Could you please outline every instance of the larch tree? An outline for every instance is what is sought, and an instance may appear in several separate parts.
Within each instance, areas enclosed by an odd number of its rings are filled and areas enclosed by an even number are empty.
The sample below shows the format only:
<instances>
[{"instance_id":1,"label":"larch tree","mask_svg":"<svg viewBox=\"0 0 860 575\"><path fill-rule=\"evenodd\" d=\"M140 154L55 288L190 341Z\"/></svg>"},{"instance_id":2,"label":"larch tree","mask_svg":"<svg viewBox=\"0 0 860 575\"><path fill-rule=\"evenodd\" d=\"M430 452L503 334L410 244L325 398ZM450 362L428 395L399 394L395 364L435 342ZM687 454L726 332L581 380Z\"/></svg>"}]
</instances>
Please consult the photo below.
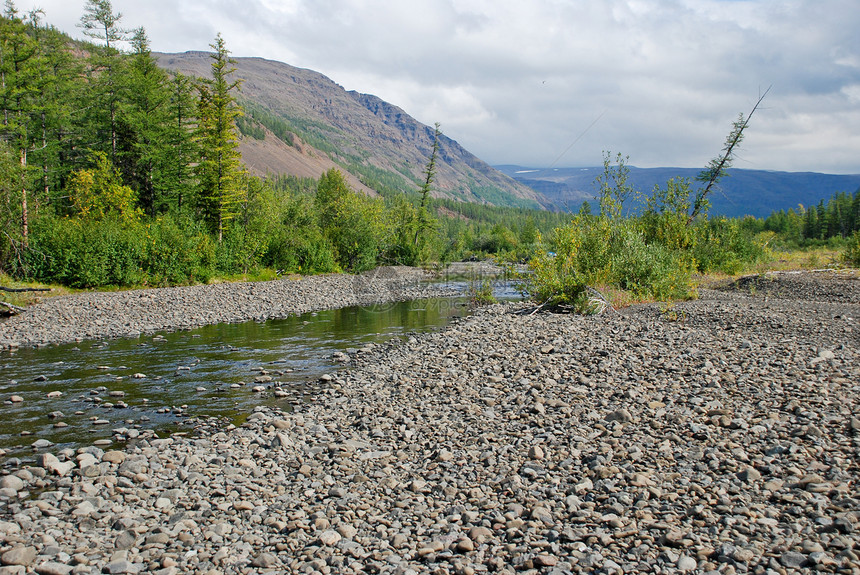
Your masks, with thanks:
<instances>
[{"instance_id":1,"label":"larch tree","mask_svg":"<svg viewBox=\"0 0 860 575\"><path fill-rule=\"evenodd\" d=\"M178 212L182 212L184 200L190 196L193 189L192 161L196 161L195 143L193 137L193 131L196 121L197 109L193 93L194 87L191 79L177 72L172 75L169 84L170 96L168 102L168 123L166 127L166 140L169 152L163 178L169 204Z\"/></svg>"},{"instance_id":2,"label":"larch tree","mask_svg":"<svg viewBox=\"0 0 860 575\"><path fill-rule=\"evenodd\" d=\"M137 190L141 207L151 218L167 208L162 203L162 195L165 190L165 179L170 152L166 131L169 111L168 102L170 97L167 74L159 68L151 52L145 29L137 28L132 38L132 50L126 76L127 95L119 109L117 124L118 133L117 164L121 169L124 181Z\"/></svg>"},{"instance_id":3,"label":"larch tree","mask_svg":"<svg viewBox=\"0 0 860 575\"><path fill-rule=\"evenodd\" d=\"M94 88L92 101L89 109L93 118L97 134L98 144L103 144L105 140L112 161L116 162L117 140L117 115L122 95L121 80L123 74L121 68L124 62L118 46L119 42L126 41L128 32L120 26L122 13L118 12L114 13L110 0L87 0L79 25L85 35L103 43L91 55L91 82Z\"/></svg>"},{"instance_id":4,"label":"larch tree","mask_svg":"<svg viewBox=\"0 0 860 575\"><path fill-rule=\"evenodd\" d=\"M39 11L32 11L29 16L30 33L40 46L40 70L34 111L32 157L29 163L38 168L38 173L34 173L34 192L39 191L42 201L49 201L52 192L63 188L75 166L76 161L83 159L82 146L76 145L80 134L73 127L76 108L72 103L82 99L78 96L83 86L82 78L83 64L72 53L66 36L54 28L40 24Z\"/></svg>"},{"instance_id":5,"label":"larch tree","mask_svg":"<svg viewBox=\"0 0 860 575\"><path fill-rule=\"evenodd\" d=\"M19 207L20 226L15 243L19 243L25 250L28 245L30 212L28 203L29 187L27 175L28 153L32 144L32 120L37 107L35 103L39 93L40 63L38 44L28 32L27 25L19 15L12 1L6 0L4 17L0 23L0 114L0 136L18 157L18 171L13 175L20 198Z\"/></svg>"},{"instance_id":6,"label":"larch tree","mask_svg":"<svg viewBox=\"0 0 860 575\"><path fill-rule=\"evenodd\" d=\"M243 188L240 177L244 172L238 147L239 143L236 119L242 113L233 94L241 86L241 80L231 78L235 70L235 61L231 59L222 36L218 34L214 43L210 45L214 50L211 67L212 77L201 81L198 86L199 94L197 140L199 148L199 161L196 168L198 183L198 201L204 218L221 243L226 227L235 216L242 201Z\"/></svg>"},{"instance_id":7,"label":"larch tree","mask_svg":"<svg viewBox=\"0 0 860 575\"><path fill-rule=\"evenodd\" d=\"M431 188L436 172L436 165L440 142L441 132L439 123L437 122L434 127L433 142L430 157L424 171L425 178L420 193L421 198L417 218L415 234L413 243L416 248L420 248L420 243L426 240L426 232L430 231L434 225L433 218L430 216L428 206Z\"/></svg>"}]
</instances>

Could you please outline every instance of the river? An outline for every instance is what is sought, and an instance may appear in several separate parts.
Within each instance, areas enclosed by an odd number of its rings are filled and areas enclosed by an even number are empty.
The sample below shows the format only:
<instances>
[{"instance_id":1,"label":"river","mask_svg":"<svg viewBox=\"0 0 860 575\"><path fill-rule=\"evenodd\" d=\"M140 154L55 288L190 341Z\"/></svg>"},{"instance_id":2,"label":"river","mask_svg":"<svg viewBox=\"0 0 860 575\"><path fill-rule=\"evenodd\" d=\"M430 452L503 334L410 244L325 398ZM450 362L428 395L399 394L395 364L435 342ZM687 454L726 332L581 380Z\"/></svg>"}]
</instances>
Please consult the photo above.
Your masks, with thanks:
<instances>
[{"instance_id":1,"label":"river","mask_svg":"<svg viewBox=\"0 0 860 575\"><path fill-rule=\"evenodd\" d=\"M96 444L106 448L154 431L159 436L190 431L199 421L214 418L237 424L258 404L275 404L284 409L311 399L321 377L349 365L336 360L338 352L355 353L391 339L408 337L409 333L440 329L453 319L470 313L467 297L430 299L373 306L342 308L269 321L211 325L187 331L157 333L133 338L94 341L0 352L0 397L4 402L0 418L0 449L10 458L30 459L39 449L58 450ZM510 286L497 284L496 295L505 298L517 297Z\"/></svg>"}]
</instances>

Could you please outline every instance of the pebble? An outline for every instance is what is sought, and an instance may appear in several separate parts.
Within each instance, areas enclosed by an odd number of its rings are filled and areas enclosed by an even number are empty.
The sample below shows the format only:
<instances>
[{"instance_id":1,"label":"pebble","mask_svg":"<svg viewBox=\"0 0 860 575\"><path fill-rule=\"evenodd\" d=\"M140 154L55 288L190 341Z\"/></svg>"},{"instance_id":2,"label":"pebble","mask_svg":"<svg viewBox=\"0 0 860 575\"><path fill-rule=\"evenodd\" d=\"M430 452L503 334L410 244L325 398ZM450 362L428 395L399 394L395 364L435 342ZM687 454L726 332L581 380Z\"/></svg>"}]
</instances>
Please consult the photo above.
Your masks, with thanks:
<instances>
[{"instance_id":1,"label":"pebble","mask_svg":"<svg viewBox=\"0 0 860 575\"><path fill-rule=\"evenodd\" d=\"M30 306L25 313L15 315L0 323L0 349L121 337L137 337L142 333L169 330L178 330L219 323L231 323L283 318L318 310L410 300L457 293L455 289L439 284L423 283L430 276L422 269L393 266L378 269L359 275L333 274L259 282L239 282L154 289L143 289L112 292L91 292L44 299L37 305ZM122 369L126 367L97 366L99 370ZM132 377L147 376L136 372ZM48 381L43 374L38 381Z\"/></svg>"},{"instance_id":2,"label":"pebble","mask_svg":"<svg viewBox=\"0 0 860 575\"><path fill-rule=\"evenodd\" d=\"M30 546L17 545L0 555L0 562L4 565L13 565L28 566L33 563L37 555L36 547Z\"/></svg>"},{"instance_id":3,"label":"pebble","mask_svg":"<svg viewBox=\"0 0 860 575\"><path fill-rule=\"evenodd\" d=\"M854 573L860 546L857 440L851 421L859 411L858 333L834 328L834 303L769 295L767 301L742 290L703 292L698 300L675 304L684 321L668 320L658 304L639 305L597 316L534 314L523 303L491 306L438 332L414 335L351 355L350 369L332 373L332 382L289 409L258 406L241 425L197 420L194 434L160 438L145 434L119 451L92 446L35 454L36 466L21 462L0 469L0 533L5 545L0 563L19 572L73 567L72 573L413 573L679 573L769 574L808 570ZM838 302L839 313L859 317L857 299Z\"/></svg>"}]
</instances>

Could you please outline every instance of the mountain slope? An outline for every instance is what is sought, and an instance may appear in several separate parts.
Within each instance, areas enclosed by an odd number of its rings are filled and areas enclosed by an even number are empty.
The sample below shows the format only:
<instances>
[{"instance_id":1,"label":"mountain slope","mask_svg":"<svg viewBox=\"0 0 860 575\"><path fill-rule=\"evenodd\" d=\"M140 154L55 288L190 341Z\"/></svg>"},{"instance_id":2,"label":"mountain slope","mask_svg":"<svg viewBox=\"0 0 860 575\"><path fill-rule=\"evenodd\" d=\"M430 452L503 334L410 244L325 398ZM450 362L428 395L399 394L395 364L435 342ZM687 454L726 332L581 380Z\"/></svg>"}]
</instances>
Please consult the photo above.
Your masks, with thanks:
<instances>
[{"instance_id":1,"label":"mountain slope","mask_svg":"<svg viewBox=\"0 0 860 575\"><path fill-rule=\"evenodd\" d=\"M245 162L256 173L286 173L316 177L325 170L335 165L349 174L354 185L359 181L365 186L364 191L417 191L423 181L423 172L432 151L434 129L418 122L401 109L374 96L346 90L319 73L260 58L236 58L236 77L244 80L240 94L247 114L270 129L263 140L244 137L240 148ZM499 172L467 151L455 141L443 136L440 141L437 169L432 195L466 201L504 205L541 207L543 197L530 188ZM209 77L211 60L206 52L187 52L182 54L155 54L161 67L197 77ZM275 136L275 124L287 127Z\"/></svg>"},{"instance_id":2,"label":"mountain slope","mask_svg":"<svg viewBox=\"0 0 860 575\"><path fill-rule=\"evenodd\" d=\"M710 198L712 204L709 214L736 217L748 215L765 218L774 211L796 207L800 204L808 207L839 192L855 193L860 187L860 175L839 175L804 172L785 172L758 170L730 169ZM574 212L578 211L583 201L589 201L595 208L598 189L595 178L603 173L603 167L538 169L507 165L496 168L541 193L555 209ZM691 179L693 190L700 186L693 180L701 170L692 168L643 168L629 167L628 182L641 193L650 195L655 185L664 187L668 179L681 177Z\"/></svg>"}]
</instances>

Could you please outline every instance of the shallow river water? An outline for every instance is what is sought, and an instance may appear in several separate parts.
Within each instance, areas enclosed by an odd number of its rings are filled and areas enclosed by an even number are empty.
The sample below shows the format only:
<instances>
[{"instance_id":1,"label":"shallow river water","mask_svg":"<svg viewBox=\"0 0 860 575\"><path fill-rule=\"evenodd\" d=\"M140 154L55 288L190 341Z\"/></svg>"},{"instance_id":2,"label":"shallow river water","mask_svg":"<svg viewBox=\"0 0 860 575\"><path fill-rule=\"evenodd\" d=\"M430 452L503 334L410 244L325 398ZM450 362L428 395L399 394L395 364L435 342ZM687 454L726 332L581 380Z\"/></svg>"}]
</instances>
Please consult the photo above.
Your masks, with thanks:
<instances>
[{"instance_id":1,"label":"shallow river water","mask_svg":"<svg viewBox=\"0 0 860 575\"><path fill-rule=\"evenodd\" d=\"M444 298L324 311L279 320L206 326L194 330L145 335L138 338L95 341L0 352L0 450L6 451L6 462L15 457L27 459L40 451L32 446L41 439L52 443L42 448L50 451L136 437L142 430L153 430L161 436L190 429L188 424L199 418L218 417L238 422L258 404L276 404L285 409L309 398L322 375L344 367L331 357L337 352L352 351L396 337L443 327L453 318L470 312L466 298ZM275 398L271 388L276 381L287 396ZM260 375L271 377L271 382L254 382ZM262 385L268 388L265 393L254 392L252 388Z\"/></svg>"}]
</instances>

